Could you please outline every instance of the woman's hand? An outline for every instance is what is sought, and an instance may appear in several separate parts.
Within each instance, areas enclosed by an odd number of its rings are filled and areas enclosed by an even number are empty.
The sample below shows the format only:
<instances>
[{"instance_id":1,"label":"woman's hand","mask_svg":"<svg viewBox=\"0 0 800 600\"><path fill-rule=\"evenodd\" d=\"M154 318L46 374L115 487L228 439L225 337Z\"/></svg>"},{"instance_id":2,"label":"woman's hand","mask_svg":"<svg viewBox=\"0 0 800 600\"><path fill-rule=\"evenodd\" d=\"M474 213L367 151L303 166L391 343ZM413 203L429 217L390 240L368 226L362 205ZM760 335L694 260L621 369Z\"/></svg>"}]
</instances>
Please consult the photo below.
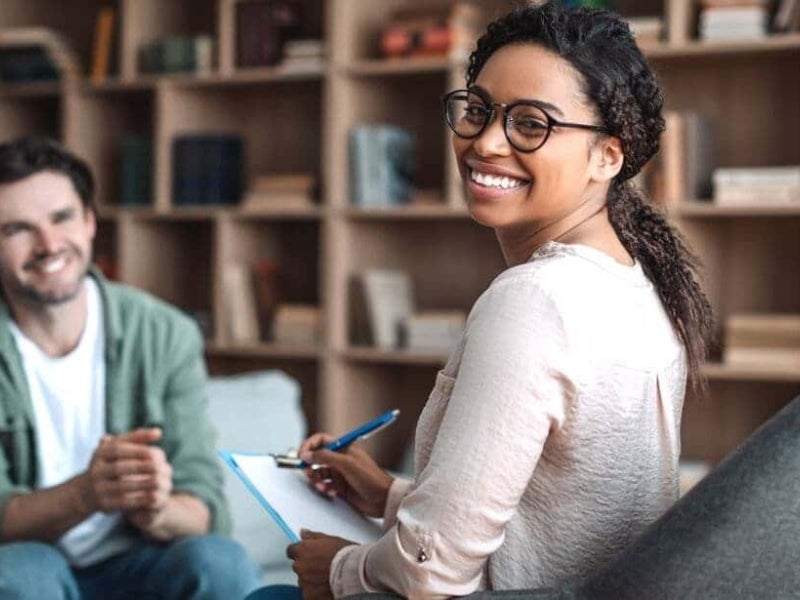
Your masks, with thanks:
<instances>
[{"instance_id":1,"label":"woman's hand","mask_svg":"<svg viewBox=\"0 0 800 600\"><path fill-rule=\"evenodd\" d=\"M387 495L393 479L387 472L380 468L374 460L363 450L356 445L351 445L343 450L335 452L322 449L317 449L334 440L332 436L322 433L317 433L307 439L301 446L299 450L300 457L307 463L315 466L305 470L306 476L318 491L329 496L340 496L364 516L383 518Z\"/></svg>"},{"instance_id":2,"label":"woman's hand","mask_svg":"<svg viewBox=\"0 0 800 600\"><path fill-rule=\"evenodd\" d=\"M329 581L331 566L334 557L341 548L356 543L345 539L305 530L301 530L301 541L287 547L287 555L293 562L292 568L298 577L298 581L302 591L304 600L328 600L333 598L332 592Z\"/></svg>"}]
</instances>

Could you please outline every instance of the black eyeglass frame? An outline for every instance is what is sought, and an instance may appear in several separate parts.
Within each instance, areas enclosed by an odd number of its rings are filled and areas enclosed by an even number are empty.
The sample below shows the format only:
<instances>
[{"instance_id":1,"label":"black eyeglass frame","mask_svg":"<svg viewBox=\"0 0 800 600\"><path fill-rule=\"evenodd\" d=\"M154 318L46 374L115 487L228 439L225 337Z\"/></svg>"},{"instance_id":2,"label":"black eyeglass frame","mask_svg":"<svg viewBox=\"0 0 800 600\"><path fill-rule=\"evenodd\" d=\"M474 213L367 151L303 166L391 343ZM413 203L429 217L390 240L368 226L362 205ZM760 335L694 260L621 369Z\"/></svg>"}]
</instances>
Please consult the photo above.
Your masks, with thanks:
<instances>
[{"instance_id":1,"label":"black eyeglass frame","mask_svg":"<svg viewBox=\"0 0 800 600\"><path fill-rule=\"evenodd\" d=\"M520 100L509 103L490 102L478 90L459 89L446 93L441 98L445 121L454 134L463 139L474 139L482 135L488 125L494 121L497 106L503 109L503 132L508 142L515 150L525 153L531 153L541 148L547 142L554 127L562 127L580 129L609 134L606 128L602 126L561 121L553 117L541 103L535 100ZM531 150L518 147L512 140L508 132L508 124L511 119L508 113L518 106L533 106L543 113L547 121L547 130L540 144ZM489 115L476 133L470 135L465 135L458 132L449 117L448 103L452 97L459 94L466 96L473 94L482 100Z\"/></svg>"}]
</instances>

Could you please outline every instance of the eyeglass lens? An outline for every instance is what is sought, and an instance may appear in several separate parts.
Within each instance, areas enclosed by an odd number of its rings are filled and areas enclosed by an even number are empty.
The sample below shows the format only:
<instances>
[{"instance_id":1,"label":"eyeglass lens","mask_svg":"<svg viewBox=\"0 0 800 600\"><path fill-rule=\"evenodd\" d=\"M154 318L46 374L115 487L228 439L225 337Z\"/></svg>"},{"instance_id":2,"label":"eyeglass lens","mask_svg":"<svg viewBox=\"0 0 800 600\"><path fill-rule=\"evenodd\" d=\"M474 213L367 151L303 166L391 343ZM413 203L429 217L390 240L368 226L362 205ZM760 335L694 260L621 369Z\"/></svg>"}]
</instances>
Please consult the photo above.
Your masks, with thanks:
<instances>
[{"instance_id":1,"label":"eyeglass lens","mask_svg":"<svg viewBox=\"0 0 800 600\"><path fill-rule=\"evenodd\" d=\"M545 141L548 135L549 125L549 120L545 112L536 106L525 104L516 104L507 111L505 122L505 132L511 144L519 150L530 151L539 148ZM446 105L447 119L450 126L457 135L467 138L475 137L483 131L493 109L481 98L475 94L462 93L449 96Z\"/></svg>"}]
</instances>

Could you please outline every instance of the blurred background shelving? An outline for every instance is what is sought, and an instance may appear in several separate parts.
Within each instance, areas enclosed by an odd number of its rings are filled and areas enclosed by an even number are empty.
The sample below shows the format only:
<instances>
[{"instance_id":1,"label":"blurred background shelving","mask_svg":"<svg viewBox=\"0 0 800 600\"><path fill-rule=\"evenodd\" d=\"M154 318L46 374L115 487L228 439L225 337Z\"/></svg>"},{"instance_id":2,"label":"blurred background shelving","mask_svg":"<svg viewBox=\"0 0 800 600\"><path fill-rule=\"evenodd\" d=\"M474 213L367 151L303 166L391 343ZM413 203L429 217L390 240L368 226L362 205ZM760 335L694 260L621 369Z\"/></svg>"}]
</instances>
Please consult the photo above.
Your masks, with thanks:
<instances>
[{"instance_id":1,"label":"blurred background shelving","mask_svg":"<svg viewBox=\"0 0 800 600\"><path fill-rule=\"evenodd\" d=\"M373 348L355 339L352 278L369 268L389 268L409 273L420 309L466 311L504 265L492 232L472 223L464 207L439 103L440 94L463 82L464 55L453 52L418 58L381 58L379 32L398 10L453 10L456 0L299 0L312 14L310 27L324 47L324 60L294 67L283 63L251 67L239 66L238 0L75 0L68 11L53 11L51 0L4 0L0 29L50 27L70 41L82 73L56 82L0 84L0 138L36 133L55 137L89 161L97 178L99 223L96 255L115 277L173 302L197 318L207 337L207 356L213 373L231 373L259 368L282 368L299 381L310 426L338 433L390 407L404 410L400 424L369 442L384 464L396 462L447 352ZM685 455L715 461L800 390L800 368L726 364L722 346L726 316L736 313L800 313L800 204L724 206L689 194L670 204L666 210L703 259L708 287L718 318L716 350L705 370L709 378L709 398L688 400L684 418ZM697 7L688 0L618 0L615 7L629 18L654 17L664 26L659 38L642 44L665 85L668 110L702 112L713 125L716 167L753 167L800 164L800 33L772 34L759 39L709 41L696 39ZM221 134L238 138L245 149L242 162L243 190L258 177L303 174L316 181L313 203L176 206L175 140L190 134ZM356 206L352 203L350 137L353 126L372 122L389 123L410 132L416 143L416 186L425 192L425 202L378 208ZM318 340L294 344L263 339L234 339L227 271L230 264L251 265L279 265L284 302L319 308ZM143 48L165 38L211 42L212 60L188 72L140 73ZM133 141L148 144L152 168L144 175L147 197L133 207L124 197L123 144ZM88 75L97 59L96 19L107 6L113 10L108 72L97 78ZM512 0L474 0L483 23L516 5Z\"/></svg>"}]
</instances>

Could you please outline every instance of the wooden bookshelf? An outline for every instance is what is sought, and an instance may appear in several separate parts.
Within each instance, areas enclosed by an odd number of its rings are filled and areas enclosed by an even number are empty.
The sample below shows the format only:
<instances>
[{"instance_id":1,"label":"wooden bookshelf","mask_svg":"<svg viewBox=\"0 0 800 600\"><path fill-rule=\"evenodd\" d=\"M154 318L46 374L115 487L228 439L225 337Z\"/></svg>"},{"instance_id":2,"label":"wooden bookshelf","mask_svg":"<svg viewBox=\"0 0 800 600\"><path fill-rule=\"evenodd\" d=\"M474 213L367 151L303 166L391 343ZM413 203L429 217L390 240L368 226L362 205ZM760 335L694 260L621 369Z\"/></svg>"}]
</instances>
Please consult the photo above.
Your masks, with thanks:
<instances>
[{"instance_id":1,"label":"wooden bookshelf","mask_svg":"<svg viewBox=\"0 0 800 600\"><path fill-rule=\"evenodd\" d=\"M238 69L235 64L235 0L123 0L119 1L118 72L104 81L0 86L0 132L4 138L31 133L56 136L89 161L97 177L99 228L96 251L115 260L120 278L214 322L206 350L214 374L279 367L299 380L311 426L338 433L392 407L404 410L398 426L370 443L386 465L399 457L446 355L370 349L354 344L349 285L355 273L370 267L402 268L412 275L419 309L468 309L504 265L493 233L471 222L460 197L460 187L439 105L441 93L463 84L464 61L447 57L383 61L377 56L377 33L389 13L402 7L449 7L454 0L323 0L327 62L321 67ZM800 163L800 85L800 33L753 41L709 43L672 36L645 49L665 87L668 109L706 112L715 125L719 167ZM800 312L800 206L723 207L689 198L668 212L706 264L707 286L721 326L726 315L736 312ZM239 134L246 143L245 178L264 173L307 172L322 180L320 204L252 210L238 207L174 207L171 200L172 142L176 135L212 130ZM704 369L709 381L709 399L688 399L684 420L684 448L688 456L717 459L800 390L800 371L762 367L742 368L711 361ZM232 342L226 338L222 270L229 261L254 261L262 257L277 260L291 276L289 301L319 305L323 318L323 340L314 347ZM385 210L353 208L348 185L348 131L360 122L387 122L404 126L416 135L420 154L418 182L435 200ZM85 69L90 64L94 16L105 0L85 0L66 13L52 10L51 0L4 0L0 27L43 25L57 29L71 39ZM213 34L216 44L216 69L205 74L140 75L137 70L138 46L165 35ZM126 135L150 135L154 143L153 197L147 207L120 207L119 141ZM623 15L670 17L675 0L617 0ZM497 15L517 4L514 0L480 0L488 15Z\"/></svg>"}]
</instances>

